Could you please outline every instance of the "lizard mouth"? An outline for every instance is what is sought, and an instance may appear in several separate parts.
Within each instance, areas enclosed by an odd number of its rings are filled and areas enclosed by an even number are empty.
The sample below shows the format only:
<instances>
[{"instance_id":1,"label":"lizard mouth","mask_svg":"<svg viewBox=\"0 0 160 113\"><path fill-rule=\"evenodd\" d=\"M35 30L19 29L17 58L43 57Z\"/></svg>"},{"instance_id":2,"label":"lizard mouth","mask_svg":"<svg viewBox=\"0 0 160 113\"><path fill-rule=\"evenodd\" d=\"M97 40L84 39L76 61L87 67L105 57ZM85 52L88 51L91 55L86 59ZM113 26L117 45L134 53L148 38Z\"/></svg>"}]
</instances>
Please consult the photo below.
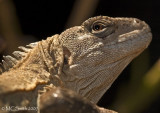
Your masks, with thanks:
<instances>
[{"instance_id":1,"label":"lizard mouth","mask_svg":"<svg viewBox=\"0 0 160 113\"><path fill-rule=\"evenodd\" d=\"M132 31L128 33L123 34L118 37L118 41L119 43L122 42L129 40L133 40L139 37L140 38L144 39L145 38L151 37L151 35L150 31L142 31L142 32L139 30L136 30Z\"/></svg>"},{"instance_id":2,"label":"lizard mouth","mask_svg":"<svg viewBox=\"0 0 160 113\"><path fill-rule=\"evenodd\" d=\"M133 30L129 32L127 32L118 36L118 43L119 43L130 40L137 40L137 44L139 41L143 41L144 39L144 42L147 38L148 42L147 44L149 44L152 36L150 27L144 22L140 20L136 19L134 19L132 23L132 24L131 28L132 26L134 30ZM135 30L134 28L135 26Z\"/></svg>"},{"instance_id":3,"label":"lizard mouth","mask_svg":"<svg viewBox=\"0 0 160 113\"><path fill-rule=\"evenodd\" d=\"M136 29L132 31L122 34L120 34L116 40L112 44L108 45L108 44L104 46L104 50L106 50L110 55L110 57L115 55L119 57L117 59L116 62L118 61L122 61L120 60L125 59L123 60L127 59L129 57L132 59L137 56L143 51L147 48L150 43L152 38L152 34L151 34L149 26L145 26L141 29ZM107 60L108 63L113 63L112 60Z\"/></svg>"}]
</instances>

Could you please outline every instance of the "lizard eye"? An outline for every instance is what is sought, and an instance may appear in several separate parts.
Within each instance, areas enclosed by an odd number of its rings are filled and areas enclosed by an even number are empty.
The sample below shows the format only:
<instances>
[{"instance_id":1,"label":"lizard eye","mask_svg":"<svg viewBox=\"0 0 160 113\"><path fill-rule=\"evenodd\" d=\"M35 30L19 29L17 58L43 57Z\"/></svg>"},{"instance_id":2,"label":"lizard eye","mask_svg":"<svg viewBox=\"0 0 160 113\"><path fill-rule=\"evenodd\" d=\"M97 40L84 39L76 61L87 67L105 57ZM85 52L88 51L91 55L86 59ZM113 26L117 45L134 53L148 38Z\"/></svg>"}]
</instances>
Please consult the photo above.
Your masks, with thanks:
<instances>
[{"instance_id":1,"label":"lizard eye","mask_svg":"<svg viewBox=\"0 0 160 113\"><path fill-rule=\"evenodd\" d=\"M101 23L94 23L92 27L92 30L95 31L99 31L105 28L105 26Z\"/></svg>"}]
</instances>

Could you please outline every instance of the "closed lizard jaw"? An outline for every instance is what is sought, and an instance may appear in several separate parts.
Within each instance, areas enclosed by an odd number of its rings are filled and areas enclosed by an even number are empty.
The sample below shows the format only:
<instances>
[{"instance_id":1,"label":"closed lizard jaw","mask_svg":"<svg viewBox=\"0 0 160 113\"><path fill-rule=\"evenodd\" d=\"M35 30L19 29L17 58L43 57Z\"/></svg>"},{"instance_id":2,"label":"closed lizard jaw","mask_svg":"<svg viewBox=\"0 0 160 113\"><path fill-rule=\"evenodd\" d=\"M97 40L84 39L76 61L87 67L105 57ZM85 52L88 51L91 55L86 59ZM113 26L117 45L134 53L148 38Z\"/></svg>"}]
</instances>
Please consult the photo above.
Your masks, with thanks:
<instances>
[{"instance_id":1,"label":"closed lizard jaw","mask_svg":"<svg viewBox=\"0 0 160 113\"><path fill-rule=\"evenodd\" d=\"M121 42L129 40L134 40L136 38L143 38L141 39L148 38L146 39L150 38L149 43L150 41L152 36L151 31L149 27L145 22L135 18L134 17L130 25L132 28L133 26L133 31L132 31L119 35L118 40L118 42ZM148 42L147 46L149 44Z\"/></svg>"},{"instance_id":2,"label":"closed lizard jaw","mask_svg":"<svg viewBox=\"0 0 160 113\"><path fill-rule=\"evenodd\" d=\"M110 35L103 40L105 40L114 38L114 41L113 41L109 43L107 42L109 41L105 41L104 51L105 49L112 59L114 55L119 56L116 61L120 60L127 57L128 56L134 56L133 58L138 55L145 49L147 48L150 43L152 39L152 36L150 28L145 22L135 18L113 18L113 20L116 20L115 24L116 22L117 27L114 34ZM108 62L112 63L111 59L109 58Z\"/></svg>"},{"instance_id":3,"label":"closed lizard jaw","mask_svg":"<svg viewBox=\"0 0 160 113\"><path fill-rule=\"evenodd\" d=\"M148 47L148 46L150 43L152 39L152 36L150 28L145 22L135 18L115 18L117 22L116 25L117 23L117 29L115 33L116 34L112 34L117 38L114 39L116 40L111 43L116 46L117 45L124 45L122 46L126 47L130 48L131 51L133 47L134 49L134 51L143 50ZM122 48L125 49L127 48Z\"/></svg>"}]
</instances>

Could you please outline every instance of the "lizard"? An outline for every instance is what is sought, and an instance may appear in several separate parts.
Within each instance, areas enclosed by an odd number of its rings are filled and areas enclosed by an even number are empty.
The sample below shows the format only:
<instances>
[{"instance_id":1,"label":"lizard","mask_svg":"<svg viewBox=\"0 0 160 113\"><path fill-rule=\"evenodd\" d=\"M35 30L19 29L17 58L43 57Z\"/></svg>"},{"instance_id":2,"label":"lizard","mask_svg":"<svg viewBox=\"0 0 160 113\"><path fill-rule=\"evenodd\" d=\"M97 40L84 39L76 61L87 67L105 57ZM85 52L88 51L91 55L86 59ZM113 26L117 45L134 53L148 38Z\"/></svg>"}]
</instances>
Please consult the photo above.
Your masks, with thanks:
<instances>
[{"instance_id":1,"label":"lizard","mask_svg":"<svg viewBox=\"0 0 160 113\"><path fill-rule=\"evenodd\" d=\"M40 102L41 95L45 95L44 87L51 85L58 88L58 87L65 88L71 90L75 92L83 98L87 99L90 103L96 105L105 92L109 89L112 84L128 64L148 47L152 39L152 35L150 27L143 21L136 18L115 17L101 16L95 16L97 17L92 17L85 21L79 26L72 27L66 30L59 34L54 35L44 40L29 44L25 47L21 46L19 48L23 51L17 51L13 52L14 57L8 56L4 56L4 60L2 60L1 69L2 74L0 76L0 107L7 106L38 106L42 104L44 97ZM10 111L3 110L4 113L6 113ZM39 92L43 92L42 94Z\"/></svg>"}]
</instances>

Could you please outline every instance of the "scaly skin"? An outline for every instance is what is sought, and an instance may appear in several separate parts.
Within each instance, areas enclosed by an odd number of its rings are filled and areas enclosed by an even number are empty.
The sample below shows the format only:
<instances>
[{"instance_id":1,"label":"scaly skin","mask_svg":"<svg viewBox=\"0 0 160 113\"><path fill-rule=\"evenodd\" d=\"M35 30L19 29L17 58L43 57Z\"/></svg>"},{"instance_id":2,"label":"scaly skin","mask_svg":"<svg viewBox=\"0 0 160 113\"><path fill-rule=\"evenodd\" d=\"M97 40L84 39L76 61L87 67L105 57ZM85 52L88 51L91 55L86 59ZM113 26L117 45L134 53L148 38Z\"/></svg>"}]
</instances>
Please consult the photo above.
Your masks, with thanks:
<instances>
[{"instance_id":1,"label":"scaly skin","mask_svg":"<svg viewBox=\"0 0 160 113\"><path fill-rule=\"evenodd\" d=\"M148 46L150 42L152 37L149 26L144 22L134 18L113 18L102 16L91 18L82 24L82 26L73 27L63 32L60 36L60 40L62 40L63 46L67 48L71 55L67 57L68 58L68 65L63 67L64 77L62 73L61 78L67 88L70 88L94 103L97 103L98 101L126 66L137 56ZM93 27L96 27L96 25L101 25L101 30L93 30Z\"/></svg>"},{"instance_id":2,"label":"scaly skin","mask_svg":"<svg viewBox=\"0 0 160 113\"><path fill-rule=\"evenodd\" d=\"M38 96L38 90L40 90L47 85L52 84L57 87L57 86L66 88L74 91L92 103L96 104L102 96L107 90L118 76L128 64L146 48L147 48L152 39L152 35L149 26L144 22L140 20L133 18L114 18L103 16L97 16L99 17L94 17L87 20L80 26L76 26L66 30L59 35L56 35L45 40L40 42L24 55L21 60L15 62L14 66L0 76L0 106L8 105L21 106L37 106ZM15 97L21 97L18 99ZM25 51L26 49L21 48Z\"/></svg>"}]
</instances>

